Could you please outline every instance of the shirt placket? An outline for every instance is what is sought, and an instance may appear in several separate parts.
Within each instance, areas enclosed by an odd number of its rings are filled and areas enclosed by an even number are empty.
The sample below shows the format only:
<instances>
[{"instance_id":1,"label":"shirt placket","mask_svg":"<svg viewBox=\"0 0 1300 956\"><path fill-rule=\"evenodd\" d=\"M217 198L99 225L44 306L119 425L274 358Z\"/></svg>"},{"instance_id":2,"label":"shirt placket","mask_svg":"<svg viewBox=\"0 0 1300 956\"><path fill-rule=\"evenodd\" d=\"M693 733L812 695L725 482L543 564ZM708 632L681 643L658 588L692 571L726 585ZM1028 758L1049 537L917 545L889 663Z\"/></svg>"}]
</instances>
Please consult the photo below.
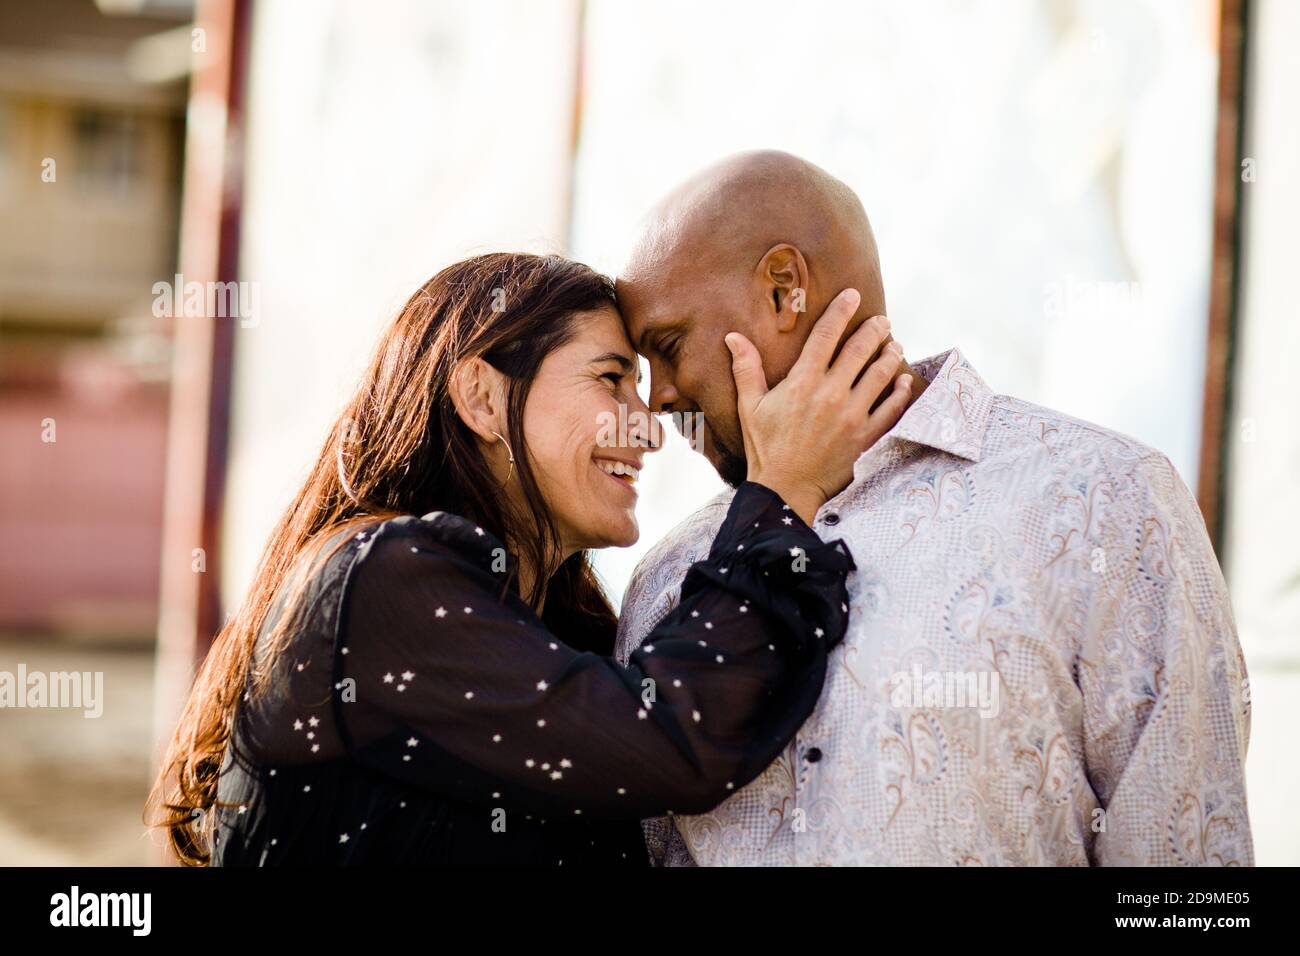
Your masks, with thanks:
<instances>
[{"instance_id":1,"label":"shirt placket","mask_svg":"<svg viewBox=\"0 0 1300 956\"><path fill-rule=\"evenodd\" d=\"M816 714L795 732L794 807L801 812L803 829L793 831L791 843L795 866L823 861L804 859L820 844L816 839L800 840L800 836L809 833L806 808L810 805L817 791L818 776L831 760L837 759L837 741L830 739L824 729L831 724ZM861 455L854 465L854 478L846 488L820 508L814 518L812 529L824 542L842 537L849 540L845 510L860 489L891 465L897 464L899 456L896 439L887 436Z\"/></svg>"}]
</instances>

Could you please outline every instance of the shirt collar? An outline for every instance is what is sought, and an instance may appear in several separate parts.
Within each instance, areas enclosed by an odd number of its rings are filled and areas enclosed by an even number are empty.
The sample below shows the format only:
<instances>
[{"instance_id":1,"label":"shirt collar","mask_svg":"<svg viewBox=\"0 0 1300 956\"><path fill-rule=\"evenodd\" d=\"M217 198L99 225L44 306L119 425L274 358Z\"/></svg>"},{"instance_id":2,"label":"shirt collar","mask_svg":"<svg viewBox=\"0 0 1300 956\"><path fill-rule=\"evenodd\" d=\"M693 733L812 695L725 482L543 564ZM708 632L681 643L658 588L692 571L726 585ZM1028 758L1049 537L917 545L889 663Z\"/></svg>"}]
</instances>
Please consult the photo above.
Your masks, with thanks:
<instances>
[{"instance_id":1,"label":"shirt collar","mask_svg":"<svg viewBox=\"0 0 1300 956\"><path fill-rule=\"evenodd\" d=\"M994 394L958 349L954 348L911 364L914 370L930 384L919 398L913 403L886 437L914 442L975 462L980 460Z\"/></svg>"}]
</instances>

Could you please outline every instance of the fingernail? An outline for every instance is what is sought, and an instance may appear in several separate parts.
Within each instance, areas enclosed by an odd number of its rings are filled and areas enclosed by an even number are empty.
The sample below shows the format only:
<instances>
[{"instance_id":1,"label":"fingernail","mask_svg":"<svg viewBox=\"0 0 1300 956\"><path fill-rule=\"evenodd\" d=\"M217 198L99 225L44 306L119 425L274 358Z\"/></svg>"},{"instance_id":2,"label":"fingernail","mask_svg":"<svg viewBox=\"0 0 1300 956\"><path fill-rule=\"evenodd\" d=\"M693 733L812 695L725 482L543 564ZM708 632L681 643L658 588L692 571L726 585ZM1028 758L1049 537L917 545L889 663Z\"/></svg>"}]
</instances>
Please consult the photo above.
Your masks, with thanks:
<instances>
[{"instance_id":1,"label":"fingernail","mask_svg":"<svg viewBox=\"0 0 1300 956\"><path fill-rule=\"evenodd\" d=\"M855 289L850 288L844 291L843 295L847 303L855 307L860 303L861 297L859 292Z\"/></svg>"},{"instance_id":2,"label":"fingernail","mask_svg":"<svg viewBox=\"0 0 1300 956\"><path fill-rule=\"evenodd\" d=\"M882 316L878 317L882 326L885 331L889 331L892 327L892 326L887 316Z\"/></svg>"},{"instance_id":3,"label":"fingernail","mask_svg":"<svg viewBox=\"0 0 1300 956\"><path fill-rule=\"evenodd\" d=\"M736 333L730 332L724 336L724 342L731 353L734 355L736 347L735 344Z\"/></svg>"}]
</instances>

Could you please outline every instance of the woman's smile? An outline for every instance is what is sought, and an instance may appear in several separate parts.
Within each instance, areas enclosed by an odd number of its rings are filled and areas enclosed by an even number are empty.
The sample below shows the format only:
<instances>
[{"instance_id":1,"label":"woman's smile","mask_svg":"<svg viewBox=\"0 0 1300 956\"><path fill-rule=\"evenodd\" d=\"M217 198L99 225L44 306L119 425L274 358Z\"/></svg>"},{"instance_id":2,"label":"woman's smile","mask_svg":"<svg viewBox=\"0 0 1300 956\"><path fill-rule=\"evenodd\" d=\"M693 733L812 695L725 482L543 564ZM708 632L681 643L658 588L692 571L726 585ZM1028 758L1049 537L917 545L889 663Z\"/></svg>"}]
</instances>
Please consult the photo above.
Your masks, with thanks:
<instances>
[{"instance_id":1,"label":"woman's smile","mask_svg":"<svg viewBox=\"0 0 1300 956\"><path fill-rule=\"evenodd\" d=\"M596 458L593 463L601 473L619 485L620 489L629 494L635 500L638 494L634 483L639 479L640 465L620 459L606 458Z\"/></svg>"}]
</instances>

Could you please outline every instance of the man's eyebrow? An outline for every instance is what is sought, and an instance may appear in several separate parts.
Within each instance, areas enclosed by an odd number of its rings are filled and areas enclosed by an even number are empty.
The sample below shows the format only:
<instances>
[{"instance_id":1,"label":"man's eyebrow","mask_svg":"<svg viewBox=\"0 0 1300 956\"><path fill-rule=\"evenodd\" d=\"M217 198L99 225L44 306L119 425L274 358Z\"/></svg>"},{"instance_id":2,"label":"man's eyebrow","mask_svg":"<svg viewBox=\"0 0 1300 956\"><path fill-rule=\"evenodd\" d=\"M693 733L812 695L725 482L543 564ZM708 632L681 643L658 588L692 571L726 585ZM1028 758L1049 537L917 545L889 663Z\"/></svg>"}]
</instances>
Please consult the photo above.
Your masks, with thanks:
<instances>
[{"instance_id":1,"label":"man's eyebrow","mask_svg":"<svg viewBox=\"0 0 1300 956\"><path fill-rule=\"evenodd\" d=\"M665 320L656 325L651 322L647 324L638 338L636 345L636 351L643 355L648 355L653 351L658 352L657 346L651 346L646 339L654 334L661 341L669 333L680 327L682 323L680 320Z\"/></svg>"}]
</instances>

